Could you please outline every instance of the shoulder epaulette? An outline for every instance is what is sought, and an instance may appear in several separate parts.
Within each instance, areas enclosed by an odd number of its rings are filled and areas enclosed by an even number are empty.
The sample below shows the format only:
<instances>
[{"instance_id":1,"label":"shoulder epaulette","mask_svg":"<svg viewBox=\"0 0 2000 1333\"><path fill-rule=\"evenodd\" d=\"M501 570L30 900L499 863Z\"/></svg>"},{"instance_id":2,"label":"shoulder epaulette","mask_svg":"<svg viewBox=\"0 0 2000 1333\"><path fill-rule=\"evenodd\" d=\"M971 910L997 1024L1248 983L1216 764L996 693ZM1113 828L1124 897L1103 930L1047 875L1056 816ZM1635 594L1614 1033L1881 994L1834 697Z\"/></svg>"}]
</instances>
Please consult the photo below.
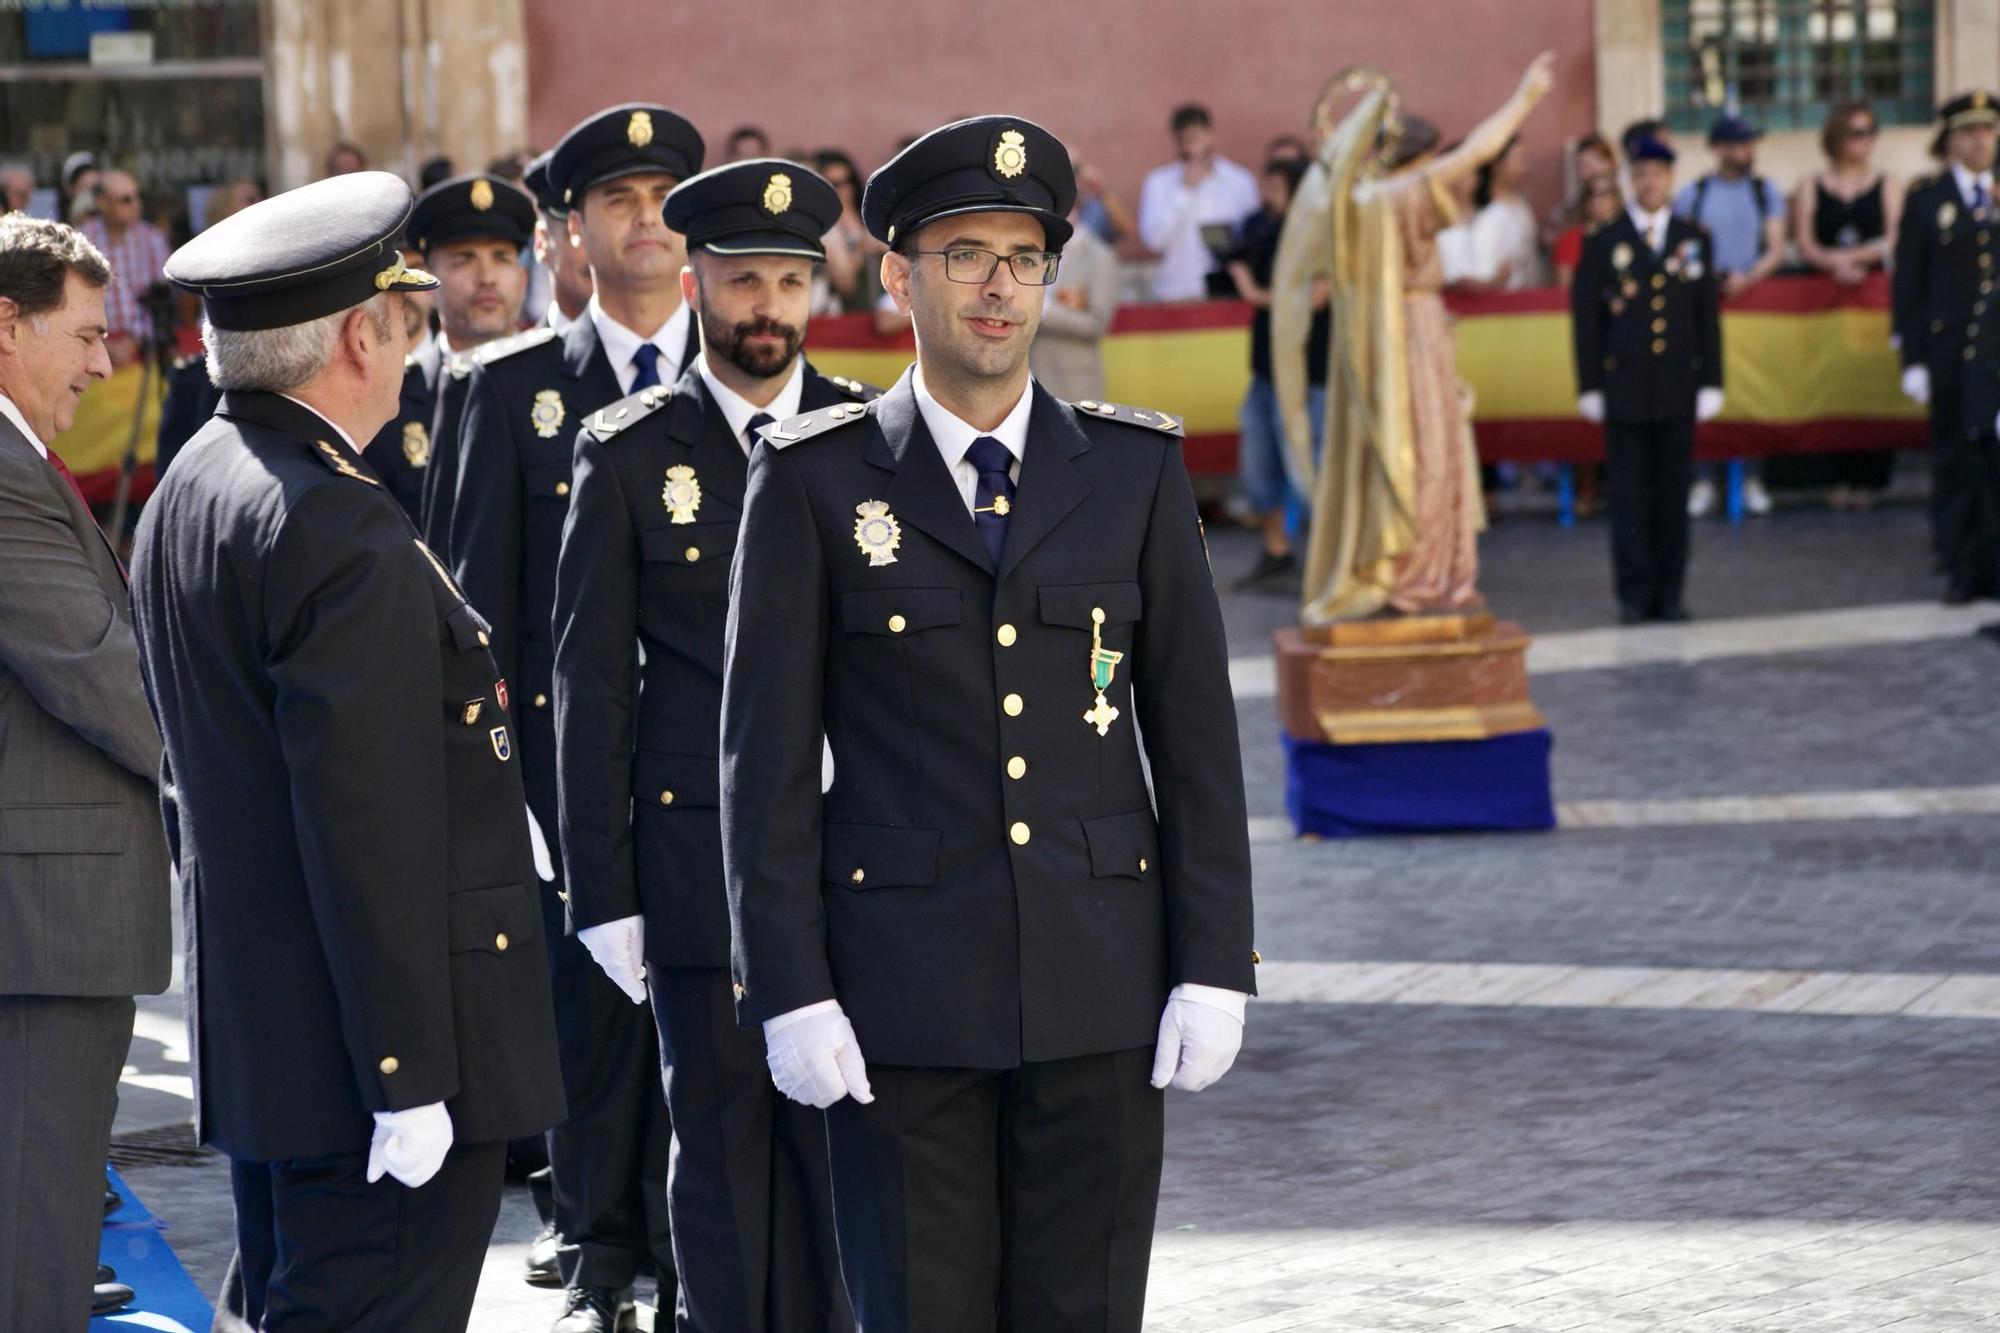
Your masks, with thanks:
<instances>
[{"instance_id":1,"label":"shoulder epaulette","mask_svg":"<svg viewBox=\"0 0 2000 1333\"><path fill-rule=\"evenodd\" d=\"M557 337L555 330L544 324L532 329L484 344L469 353L476 365L487 365L514 354L540 345Z\"/></svg>"},{"instance_id":2,"label":"shoulder epaulette","mask_svg":"<svg viewBox=\"0 0 2000 1333\"><path fill-rule=\"evenodd\" d=\"M454 379L463 379L470 375L475 363L471 353L457 352L448 357L445 363L446 372Z\"/></svg>"},{"instance_id":3,"label":"shoulder epaulette","mask_svg":"<svg viewBox=\"0 0 2000 1333\"><path fill-rule=\"evenodd\" d=\"M865 403L880 397L883 391L877 387L857 380L835 375L823 376L829 384L857 401Z\"/></svg>"},{"instance_id":4,"label":"shoulder epaulette","mask_svg":"<svg viewBox=\"0 0 2000 1333\"><path fill-rule=\"evenodd\" d=\"M775 449L783 449L802 441L865 419L868 414L866 408L857 402L833 405L777 422L763 430L762 437Z\"/></svg>"},{"instance_id":5,"label":"shoulder epaulette","mask_svg":"<svg viewBox=\"0 0 2000 1333\"><path fill-rule=\"evenodd\" d=\"M1170 415L1120 404L1090 400L1082 400L1073 404L1076 410L1086 417L1117 421L1127 424L1141 427L1178 438L1184 436L1183 421Z\"/></svg>"},{"instance_id":6,"label":"shoulder epaulette","mask_svg":"<svg viewBox=\"0 0 2000 1333\"><path fill-rule=\"evenodd\" d=\"M585 421L585 426L601 441L606 440L641 421L672 399L673 391L671 387L662 385L648 388L619 400L591 414Z\"/></svg>"},{"instance_id":7,"label":"shoulder epaulette","mask_svg":"<svg viewBox=\"0 0 2000 1333\"><path fill-rule=\"evenodd\" d=\"M327 441L315 440L315 455L331 470L343 476L358 480L372 486L381 486L379 480L359 468L341 447Z\"/></svg>"}]
</instances>

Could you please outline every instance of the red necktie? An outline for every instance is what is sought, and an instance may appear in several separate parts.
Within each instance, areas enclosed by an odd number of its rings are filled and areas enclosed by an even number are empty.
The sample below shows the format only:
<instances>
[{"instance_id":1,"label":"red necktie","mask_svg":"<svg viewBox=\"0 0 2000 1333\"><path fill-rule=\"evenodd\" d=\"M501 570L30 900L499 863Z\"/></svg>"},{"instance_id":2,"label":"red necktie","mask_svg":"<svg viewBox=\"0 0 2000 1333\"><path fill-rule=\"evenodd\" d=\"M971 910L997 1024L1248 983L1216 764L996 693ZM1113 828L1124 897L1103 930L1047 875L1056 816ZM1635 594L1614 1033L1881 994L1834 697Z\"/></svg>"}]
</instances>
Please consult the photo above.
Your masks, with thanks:
<instances>
[{"instance_id":1,"label":"red necktie","mask_svg":"<svg viewBox=\"0 0 2000 1333\"><path fill-rule=\"evenodd\" d=\"M91 507L74 476L55 452L51 449L47 454L48 461L64 480L84 505L87 512Z\"/></svg>"}]
</instances>

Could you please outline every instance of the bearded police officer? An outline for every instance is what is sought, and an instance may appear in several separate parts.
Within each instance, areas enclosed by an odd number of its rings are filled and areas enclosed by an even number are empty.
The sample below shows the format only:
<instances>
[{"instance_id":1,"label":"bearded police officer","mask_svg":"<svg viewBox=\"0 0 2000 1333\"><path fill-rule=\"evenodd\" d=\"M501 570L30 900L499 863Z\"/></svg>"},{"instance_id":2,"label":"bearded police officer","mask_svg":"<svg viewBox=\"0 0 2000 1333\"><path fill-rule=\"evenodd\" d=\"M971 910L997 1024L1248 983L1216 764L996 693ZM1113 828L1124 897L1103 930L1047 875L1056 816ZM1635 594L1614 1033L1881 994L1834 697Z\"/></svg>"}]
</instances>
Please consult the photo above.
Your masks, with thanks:
<instances>
[{"instance_id":1,"label":"bearded police officer","mask_svg":"<svg viewBox=\"0 0 2000 1333\"><path fill-rule=\"evenodd\" d=\"M800 356L822 237L840 218L840 197L818 174L795 162L762 158L724 166L684 182L667 197L665 223L688 240L683 297L696 316L703 349L675 386L647 389L592 414L580 434L557 587L557 716L563 852L576 932L622 987L650 995L660 1035L675 1144L669 1195L685 1333L790 1333L853 1328L834 1257L823 1117L773 1092L760 1035L736 1026L730 982L728 913L720 846L717 755L728 581L754 433L774 420L869 396L855 381L821 376Z\"/></svg>"},{"instance_id":2,"label":"bearded police officer","mask_svg":"<svg viewBox=\"0 0 2000 1333\"><path fill-rule=\"evenodd\" d=\"M572 487L572 452L578 429L592 412L630 393L671 384L690 361L691 321L679 294L685 247L661 217L666 193L700 169L704 146L691 123L665 107L632 104L612 108L580 123L558 144L548 169L549 186L571 211L566 223L590 262L597 290L586 314L560 339L546 327L477 350L459 437L459 469L450 525L452 563L469 597L493 621L495 657L518 688L524 716L520 746L530 805L539 828L554 840L558 832L553 693L553 606L558 554ZM649 1259L660 1275L664 1298L674 1291L665 1194L670 1139L654 1025L592 962L583 944L564 935L564 882L558 873L543 892L570 1117L550 1139L561 1273L570 1295L558 1333L595 1333L612 1328L633 1279Z\"/></svg>"},{"instance_id":3,"label":"bearded police officer","mask_svg":"<svg viewBox=\"0 0 2000 1333\"><path fill-rule=\"evenodd\" d=\"M1947 577L1946 604L2000 595L2000 468L1995 459L1994 380L2000 373L2000 353L1988 315L2000 246L2000 215L1993 200L1996 140L2000 138L2000 98L1977 91L1943 105L1932 153L1946 160L1947 168L1909 193L1898 235L1893 284L1895 330L1902 360L1904 393L1930 410L1934 542Z\"/></svg>"},{"instance_id":4,"label":"bearded police officer","mask_svg":"<svg viewBox=\"0 0 2000 1333\"><path fill-rule=\"evenodd\" d=\"M740 1017L763 1026L774 1082L794 1099L826 1107L841 1263L859 1325L871 1332L1139 1330L1161 1163L1163 1086L1206 1087L1234 1061L1254 962L1244 797L1224 638L1174 417L1091 401L1066 405L1032 384L1027 361L1045 286L1054 276L1076 187L1065 146L1032 122L994 115L950 124L918 139L867 182L863 221L893 251L881 260L884 286L914 319L919 363L875 403L835 405L767 427L750 467L726 655L721 801ZM821 733L832 745L833 785L821 799Z\"/></svg>"},{"instance_id":5,"label":"bearded police officer","mask_svg":"<svg viewBox=\"0 0 2000 1333\"><path fill-rule=\"evenodd\" d=\"M1642 137L1631 149L1632 202L1623 215L1594 232L1586 243L1572 286L1573 343L1581 416L1603 425L1611 502L1614 581L1621 624L1686 621L1683 593L1689 542L1688 495L1692 479L1696 422L1713 418L1723 407L1721 345L1714 260L1707 231L1671 213L1674 154L1660 141Z\"/></svg>"},{"instance_id":6,"label":"bearded police officer","mask_svg":"<svg viewBox=\"0 0 2000 1333\"><path fill-rule=\"evenodd\" d=\"M408 186L384 173L355 173L305 187L232 214L174 253L168 279L204 298L207 362L224 398L146 506L134 552L133 593L146 685L165 740L190 938L188 989L200 1136L231 1155L239 1253L221 1328L463 1330L499 1205L506 1141L555 1123L563 1109L510 686L489 652L489 631L358 450L395 412L407 346L403 301L436 280L405 265L393 244L412 207Z\"/></svg>"}]
</instances>

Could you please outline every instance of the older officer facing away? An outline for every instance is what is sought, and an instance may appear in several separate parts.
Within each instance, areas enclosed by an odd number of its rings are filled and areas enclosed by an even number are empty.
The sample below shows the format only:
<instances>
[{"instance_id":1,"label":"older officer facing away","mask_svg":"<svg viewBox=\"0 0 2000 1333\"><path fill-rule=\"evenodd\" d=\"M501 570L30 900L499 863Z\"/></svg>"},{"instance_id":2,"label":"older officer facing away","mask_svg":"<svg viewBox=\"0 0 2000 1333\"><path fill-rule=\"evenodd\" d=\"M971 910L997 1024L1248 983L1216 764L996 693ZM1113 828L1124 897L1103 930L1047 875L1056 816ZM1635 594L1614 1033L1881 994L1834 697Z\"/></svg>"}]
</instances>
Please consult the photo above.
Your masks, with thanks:
<instances>
[{"instance_id":1,"label":"older officer facing away","mask_svg":"<svg viewBox=\"0 0 2000 1333\"><path fill-rule=\"evenodd\" d=\"M91 1314L105 1157L134 1016L133 995L164 990L170 971L167 856L158 811L159 736L146 706L123 572L50 442L69 425L83 389L110 374L103 293L112 275L102 255L71 227L20 215L0 219L0 1141L0 1328L81 1333Z\"/></svg>"},{"instance_id":2,"label":"older officer facing away","mask_svg":"<svg viewBox=\"0 0 2000 1333\"><path fill-rule=\"evenodd\" d=\"M224 396L147 506L135 550L135 598L145 674L178 792L199 1135L231 1156L239 1253L220 1326L296 1330L464 1330L498 1208L507 1140L542 1130L564 1112L509 689L488 652L489 631L359 452L397 409L403 378L405 293L437 286L429 274L406 269L394 243L412 210L408 186L384 173L354 173L298 189L230 216L171 257L168 278L203 297L209 372Z\"/></svg>"}]
</instances>

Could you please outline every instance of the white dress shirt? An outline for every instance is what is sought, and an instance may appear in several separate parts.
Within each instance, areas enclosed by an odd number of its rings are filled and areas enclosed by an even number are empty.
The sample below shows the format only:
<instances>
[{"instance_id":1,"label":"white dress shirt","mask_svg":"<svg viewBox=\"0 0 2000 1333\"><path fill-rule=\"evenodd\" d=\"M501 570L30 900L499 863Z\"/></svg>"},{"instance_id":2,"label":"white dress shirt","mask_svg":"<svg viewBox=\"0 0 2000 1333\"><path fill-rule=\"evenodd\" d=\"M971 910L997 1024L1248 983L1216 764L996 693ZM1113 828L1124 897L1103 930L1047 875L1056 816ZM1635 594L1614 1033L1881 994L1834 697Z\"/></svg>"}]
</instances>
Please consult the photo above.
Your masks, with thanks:
<instances>
[{"instance_id":1,"label":"white dress shirt","mask_svg":"<svg viewBox=\"0 0 2000 1333\"><path fill-rule=\"evenodd\" d=\"M607 314L594 293L588 308L588 314L596 328L602 348L618 379L622 393L630 393L639 372L633 360L639 348L649 342L660 350L657 367L663 385L670 386L676 383L685 369L681 357L686 345L688 323L692 316L689 308L684 301L651 338L647 338L621 324Z\"/></svg>"},{"instance_id":2,"label":"white dress shirt","mask_svg":"<svg viewBox=\"0 0 2000 1333\"><path fill-rule=\"evenodd\" d=\"M1256 178L1246 168L1218 155L1207 175L1192 189L1185 184L1182 163L1177 161L1155 169L1146 176L1141 192L1137 226L1142 243L1161 256L1154 278L1154 298L1161 301L1199 299L1207 296L1205 277L1218 266L1215 257L1200 235L1203 225L1225 224L1234 229L1261 206Z\"/></svg>"},{"instance_id":3,"label":"white dress shirt","mask_svg":"<svg viewBox=\"0 0 2000 1333\"><path fill-rule=\"evenodd\" d=\"M1649 213L1636 204L1628 205L1628 214L1641 236L1652 245L1656 254L1660 253L1664 247L1667 230L1672 213L1671 205Z\"/></svg>"},{"instance_id":4,"label":"white dress shirt","mask_svg":"<svg viewBox=\"0 0 2000 1333\"><path fill-rule=\"evenodd\" d=\"M24 416L14 402L3 393L0 393L0 415L13 424L43 458L48 459L48 449L28 425Z\"/></svg>"},{"instance_id":5,"label":"white dress shirt","mask_svg":"<svg viewBox=\"0 0 2000 1333\"><path fill-rule=\"evenodd\" d=\"M747 456L754 444L748 434L748 422L758 413L766 413L775 423L799 415L803 385L804 359L800 357L794 359L792 372L781 389L768 405L758 408L719 380L710 369L704 351L697 356L696 365L707 388Z\"/></svg>"},{"instance_id":6,"label":"white dress shirt","mask_svg":"<svg viewBox=\"0 0 2000 1333\"><path fill-rule=\"evenodd\" d=\"M921 416L958 488L970 514L976 507L978 472L964 456L974 440L988 435L1004 445L1013 457L1009 472L1011 479L1018 481L1020 464L1024 454L1032 401L1032 379L1024 389L1018 402L997 427L990 431L982 431L965 422L937 401L928 390L920 367L913 372L913 388Z\"/></svg>"},{"instance_id":7,"label":"white dress shirt","mask_svg":"<svg viewBox=\"0 0 2000 1333\"><path fill-rule=\"evenodd\" d=\"M1975 187L1982 188L1989 207L1993 206L1993 171L1974 173L1959 163L1953 163L1951 170L1961 197L1968 205L1975 199Z\"/></svg>"},{"instance_id":8,"label":"white dress shirt","mask_svg":"<svg viewBox=\"0 0 2000 1333\"><path fill-rule=\"evenodd\" d=\"M576 322L576 318L566 316L552 298L546 313L546 323L560 337L564 337Z\"/></svg>"}]
</instances>

